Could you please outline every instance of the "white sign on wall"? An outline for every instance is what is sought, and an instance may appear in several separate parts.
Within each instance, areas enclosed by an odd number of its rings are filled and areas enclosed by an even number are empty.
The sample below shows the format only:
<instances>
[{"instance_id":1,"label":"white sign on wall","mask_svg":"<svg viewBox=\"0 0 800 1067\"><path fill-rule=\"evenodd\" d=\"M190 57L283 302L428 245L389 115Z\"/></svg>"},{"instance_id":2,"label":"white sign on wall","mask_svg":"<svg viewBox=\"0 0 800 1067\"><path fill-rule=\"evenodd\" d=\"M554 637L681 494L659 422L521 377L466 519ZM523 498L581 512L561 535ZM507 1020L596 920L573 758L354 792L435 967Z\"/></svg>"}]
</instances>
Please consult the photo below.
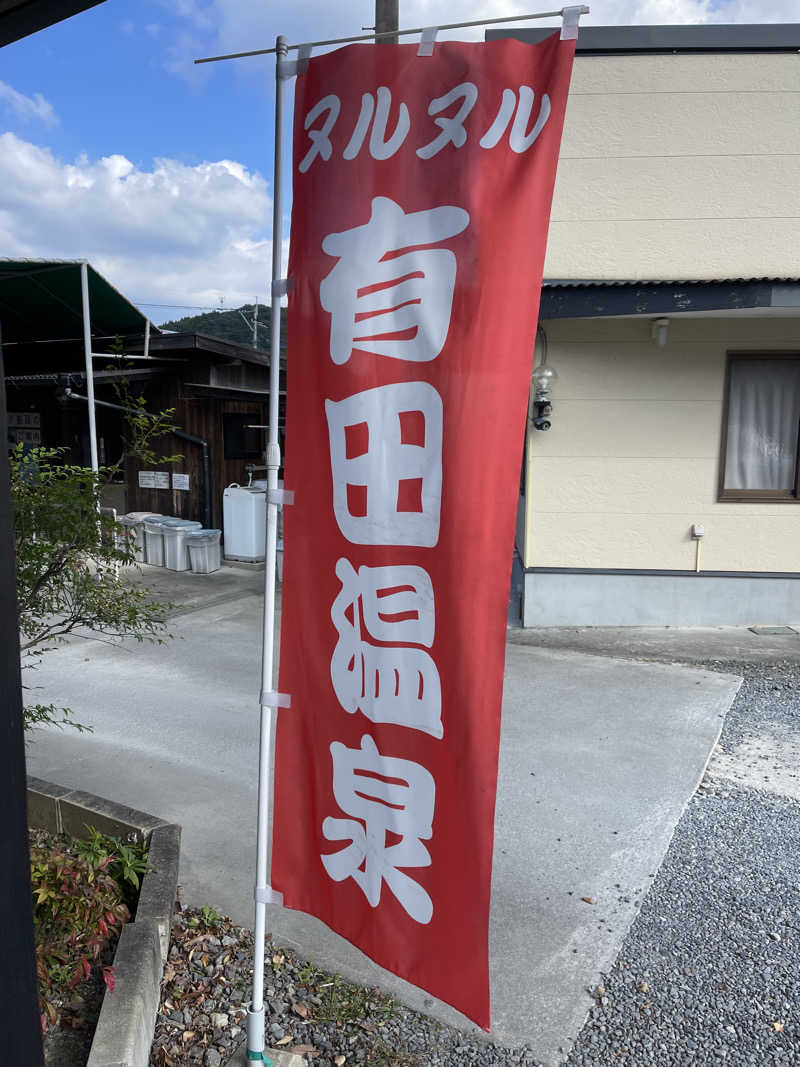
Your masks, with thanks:
<instances>
[{"instance_id":1,"label":"white sign on wall","mask_svg":"<svg viewBox=\"0 0 800 1067\"><path fill-rule=\"evenodd\" d=\"M7 412L8 444L15 444L24 443L35 447L41 445L41 417L39 413L33 412Z\"/></svg>"},{"instance_id":2,"label":"white sign on wall","mask_svg":"<svg viewBox=\"0 0 800 1067\"><path fill-rule=\"evenodd\" d=\"M186 474L173 473L172 478L172 488L175 490L184 490L188 491L190 488L190 476Z\"/></svg>"},{"instance_id":3,"label":"white sign on wall","mask_svg":"<svg viewBox=\"0 0 800 1067\"><path fill-rule=\"evenodd\" d=\"M170 479L169 472L149 471L139 471L138 478L139 487L143 488L170 489Z\"/></svg>"}]
</instances>

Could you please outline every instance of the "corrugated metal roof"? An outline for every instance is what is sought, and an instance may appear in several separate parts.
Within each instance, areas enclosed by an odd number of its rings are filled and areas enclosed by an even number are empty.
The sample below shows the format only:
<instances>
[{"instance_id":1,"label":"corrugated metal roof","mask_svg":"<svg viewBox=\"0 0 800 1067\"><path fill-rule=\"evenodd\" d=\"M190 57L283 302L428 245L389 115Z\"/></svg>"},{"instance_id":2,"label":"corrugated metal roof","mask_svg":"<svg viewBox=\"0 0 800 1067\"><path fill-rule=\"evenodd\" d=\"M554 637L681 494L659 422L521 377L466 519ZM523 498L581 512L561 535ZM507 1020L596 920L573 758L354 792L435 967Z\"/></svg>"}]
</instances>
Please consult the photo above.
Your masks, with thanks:
<instances>
[{"instance_id":1,"label":"corrugated metal roof","mask_svg":"<svg viewBox=\"0 0 800 1067\"><path fill-rule=\"evenodd\" d=\"M630 315L677 314L716 311L780 310L782 314L789 312L800 314L800 278L761 277L756 278L655 280L593 279L545 279L541 295L540 315L542 319Z\"/></svg>"},{"instance_id":2,"label":"corrugated metal roof","mask_svg":"<svg viewBox=\"0 0 800 1067\"><path fill-rule=\"evenodd\" d=\"M82 330L81 260L2 259L0 263L0 323L2 327L3 342L35 341L74 336ZM88 279L91 328L93 335L108 336L143 333L147 317L89 264ZM160 332L157 327L151 326L153 334Z\"/></svg>"},{"instance_id":3,"label":"corrugated metal roof","mask_svg":"<svg viewBox=\"0 0 800 1067\"><path fill-rule=\"evenodd\" d=\"M739 278L692 279L686 278L669 280L659 279L616 280L600 279L543 279L543 288L578 288L601 287L625 287L636 286L641 287L662 286L715 285L785 284L800 284L800 278L796 277L763 277Z\"/></svg>"}]
</instances>

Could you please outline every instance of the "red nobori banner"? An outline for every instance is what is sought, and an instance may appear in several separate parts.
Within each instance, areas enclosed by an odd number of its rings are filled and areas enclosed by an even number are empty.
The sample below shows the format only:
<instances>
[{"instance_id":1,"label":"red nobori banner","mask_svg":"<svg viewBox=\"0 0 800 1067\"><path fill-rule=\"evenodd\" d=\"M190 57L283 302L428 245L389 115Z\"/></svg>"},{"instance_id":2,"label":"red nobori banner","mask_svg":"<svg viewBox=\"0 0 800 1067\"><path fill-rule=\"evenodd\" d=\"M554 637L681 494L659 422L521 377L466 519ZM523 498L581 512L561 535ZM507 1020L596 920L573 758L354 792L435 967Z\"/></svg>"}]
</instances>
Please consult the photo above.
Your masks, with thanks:
<instances>
[{"instance_id":1,"label":"red nobori banner","mask_svg":"<svg viewBox=\"0 0 800 1067\"><path fill-rule=\"evenodd\" d=\"M535 47L514 41L436 44L431 56L419 56L417 44L352 46L312 59L296 86L288 326L286 478L296 502L286 510L280 689L291 694L291 709L278 714L272 883L289 907L316 915L379 963L489 1027L488 934L494 814L508 594L520 468L548 220L574 46L556 33Z\"/></svg>"}]
</instances>

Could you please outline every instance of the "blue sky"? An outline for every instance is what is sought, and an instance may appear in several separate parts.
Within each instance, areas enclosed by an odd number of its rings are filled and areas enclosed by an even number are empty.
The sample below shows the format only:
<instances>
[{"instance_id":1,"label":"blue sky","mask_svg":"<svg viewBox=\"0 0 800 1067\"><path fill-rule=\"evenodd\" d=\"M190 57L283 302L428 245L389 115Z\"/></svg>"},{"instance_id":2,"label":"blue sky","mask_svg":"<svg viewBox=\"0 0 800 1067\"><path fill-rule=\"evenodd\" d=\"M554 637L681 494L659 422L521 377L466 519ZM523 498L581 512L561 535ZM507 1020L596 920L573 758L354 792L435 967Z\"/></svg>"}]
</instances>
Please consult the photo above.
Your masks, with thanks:
<instances>
[{"instance_id":1,"label":"blue sky","mask_svg":"<svg viewBox=\"0 0 800 1067\"><path fill-rule=\"evenodd\" d=\"M157 321L183 313L178 305L231 306L266 295L271 248L272 59L259 57L195 68L194 57L271 45L280 31L294 41L357 33L373 20L373 0L310 0L281 5L272 0L107 0L99 6L0 51L0 248L5 256L86 258ZM799 18L798 0L727 0L592 0L591 23L792 21ZM409 26L521 13L537 6L517 0L401 0L401 23Z\"/></svg>"},{"instance_id":2,"label":"blue sky","mask_svg":"<svg viewBox=\"0 0 800 1067\"><path fill-rule=\"evenodd\" d=\"M138 166L148 166L155 156L173 157L189 165L210 158L232 158L252 165L263 164L263 143L269 132L270 102L262 91L261 77L270 73L266 59L248 59L249 71L236 70L232 62L213 70L191 67L194 40L198 49L216 43L214 35L196 28L191 19L172 13L181 5L145 0L134 4L108 0L103 4L4 49L0 57L0 78L28 97L40 92L53 103L61 121L46 131L46 143L57 154L69 159L85 151L91 158L120 152ZM32 126L16 123L6 109L3 125L18 132L34 133Z\"/></svg>"}]
</instances>

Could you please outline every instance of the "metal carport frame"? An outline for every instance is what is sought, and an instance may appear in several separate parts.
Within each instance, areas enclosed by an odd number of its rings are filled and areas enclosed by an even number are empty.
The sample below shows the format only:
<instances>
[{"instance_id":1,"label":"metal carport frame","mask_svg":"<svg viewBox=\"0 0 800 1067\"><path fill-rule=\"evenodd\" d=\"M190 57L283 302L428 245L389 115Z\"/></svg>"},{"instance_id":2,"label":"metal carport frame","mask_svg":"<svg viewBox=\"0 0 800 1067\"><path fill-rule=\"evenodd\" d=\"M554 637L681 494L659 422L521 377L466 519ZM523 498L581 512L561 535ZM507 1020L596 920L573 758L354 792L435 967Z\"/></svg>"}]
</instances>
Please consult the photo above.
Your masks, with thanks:
<instances>
[{"instance_id":1,"label":"metal carport frame","mask_svg":"<svg viewBox=\"0 0 800 1067\"><path fill-rule=\"evenodd\" d=\"M4 325L5 344L53 341L83 341L88 402L91 466L96 471L99 467L96 427L92 360L109 354L93 352L92 344L92 310L98 327L98 337L110 338L124 334L144 334L144 356L148 355L151 324L148 318L84 260L0 260L0 317Z\"/></svg>"}]
</instances>

